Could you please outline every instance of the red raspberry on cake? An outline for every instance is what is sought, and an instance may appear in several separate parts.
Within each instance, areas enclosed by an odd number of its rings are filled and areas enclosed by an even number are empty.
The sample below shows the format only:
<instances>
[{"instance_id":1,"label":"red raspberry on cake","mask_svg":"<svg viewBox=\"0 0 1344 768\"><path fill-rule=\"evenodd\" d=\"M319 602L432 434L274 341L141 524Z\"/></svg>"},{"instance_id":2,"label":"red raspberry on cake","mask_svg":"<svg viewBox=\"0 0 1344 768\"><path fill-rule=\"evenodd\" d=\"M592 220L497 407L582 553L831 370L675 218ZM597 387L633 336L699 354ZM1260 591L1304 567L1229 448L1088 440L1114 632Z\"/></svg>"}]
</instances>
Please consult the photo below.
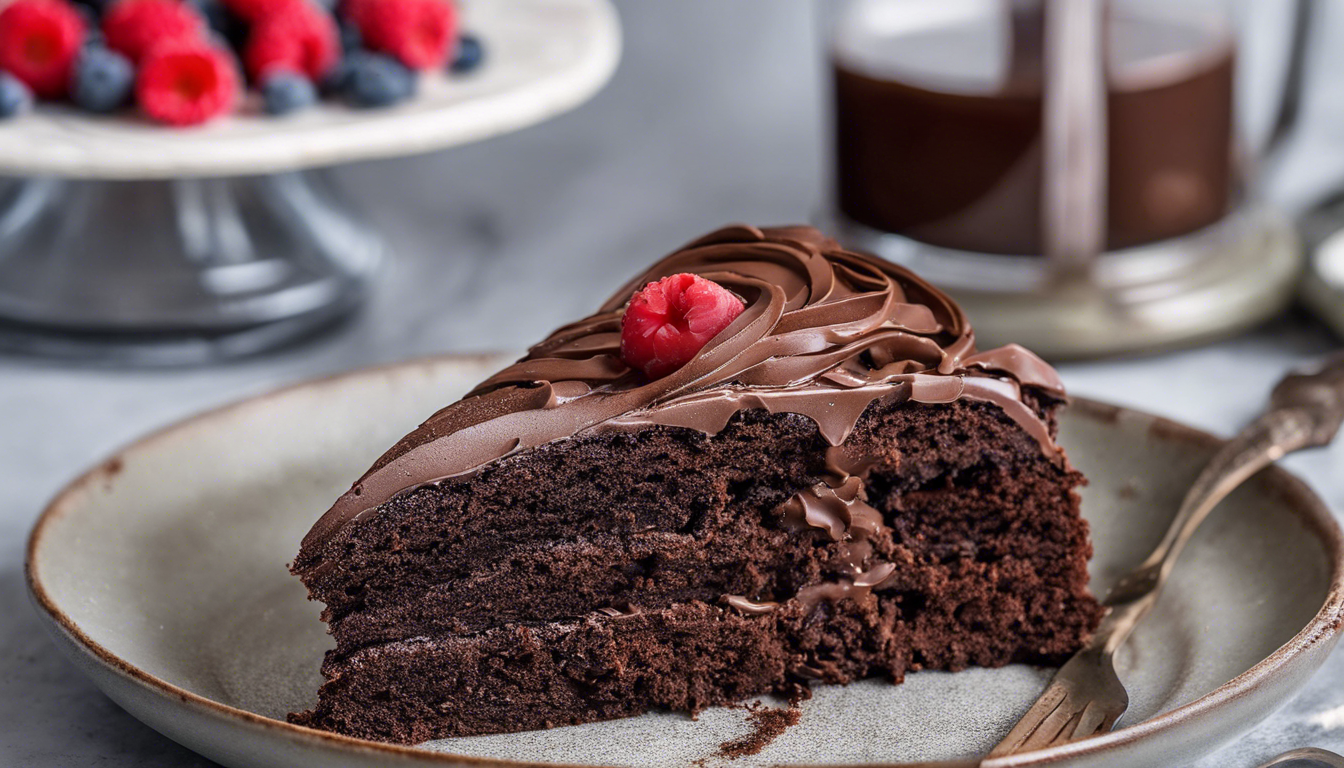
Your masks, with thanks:
<instances>
[{"instance_id":1,"label":"red raspberry on cake","mask_svg":"<svg viewBox=\"0 0 1344 768\"><path fill-rule=\"evenodd\" d=\"M391 54L410 68L424 70L442 67L448 62L456 40L457 24L455 8L450 0L348 0L346 14L358 29L365 44L371 49Z\"/></svg>"},{"instance_id":2,"label":"red raspberry on cake","mask_svg":"<svg viewBox=\"0 0 1344 768\"><path fill-rule=\"evenodd\" d=\"M157 45L145 58L138 74L136 85L136 97L143 111L155 120L173 125L191 125L205 122L231 110L239 97L239 84L234 61L228 52L202 41L187 41Z\"/></svg>"},{"instance_id":3,"label":"red raspberry on cake","mask_svg":"<svg viewBox=\"0 0 1344 768\"><path fill-rule=\"evenodd\" d=\"M621 357L628 365L642 371L651 379L657 379L672 373L694 358L705 345L742 313L745 307L742 300L722 286L697 275L681 273L648 284L633 296L622 318L621 339Z\"/></svg>"},{"instance_id":4,"label":"red raspberry on cake","mask_svg":"<svg viewBox=\"0 0 1344 768\"><path fill-rule=\"evenodd\" d=\"M62 0L15 0L0 10L0 68L24 83L39 97L58 98L66 93L73 64L84 38L85 26L82 18L76 10Z\"/></svg>"},{"instance_id":5,"label":"red raspberry on cake","mask_svg":"<svg viewBox=\"0 0 1344 768\"><path fill-rule=\"evenodd\" d=\"M283 69L302 73L316 82L321 80L340 59L339 31L333 18L307 0L292 0L287 7L256 22L249 36L243 56L248 75L256 82L260 82L270 70Z\"/></svg>"},{"instance_id":6,"label":"red raspberry on cake","mask_svg":"<svg viewBox=\"0 0 1344 768\"><path fill-rule=\"evenodd\" d=\"M155 47L162 44L201 39L206 26L203 18L189 5L179 0L117 0L108 8L103 21L103 30L108 47L124 55L137 65Z\"/></svg>"}]
</instances>

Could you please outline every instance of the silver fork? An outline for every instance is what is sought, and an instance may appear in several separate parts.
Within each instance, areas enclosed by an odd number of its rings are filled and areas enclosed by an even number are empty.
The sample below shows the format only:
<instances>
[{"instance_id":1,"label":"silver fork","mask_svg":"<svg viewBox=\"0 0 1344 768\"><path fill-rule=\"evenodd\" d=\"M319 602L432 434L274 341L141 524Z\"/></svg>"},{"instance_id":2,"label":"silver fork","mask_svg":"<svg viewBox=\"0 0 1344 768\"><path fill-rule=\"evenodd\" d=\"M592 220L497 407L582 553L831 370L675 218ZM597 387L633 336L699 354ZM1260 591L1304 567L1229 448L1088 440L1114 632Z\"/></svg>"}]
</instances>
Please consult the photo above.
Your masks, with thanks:
<instances>
[{"instance_id":1,"label":"silver fork","mask_svg":"<svg viewBox=\"0 0 1344 768\"><path fill-rule=\"evenodd\" d=\"M1315 748L1304 748L1286 752L1259 766L1259 768L1344 768L1344 757L1331 751Z\"/></svg>"},{"instance_id":2,"label":"silver fork","mask_svg":"<svg viewBox=\"0 0 1344 768\"><path fill-rule=\"evenodd\" d=\"M1216 504L1252 475L1292 451L1329 444L1344 421L1344 354L1330 359L1313 372L1288 374L1274 389L1268 410L1225 445L1196 479L1160 544L1142 564L1115 583L1102 602L1108 611L1093 636L1055 675L1045 691L989 756L996 757L1055 746L1109 731L1128 706L1128 695L1115 670L1114 655L1153 604L1185 544Z\"/></svg>"}]
</instances>

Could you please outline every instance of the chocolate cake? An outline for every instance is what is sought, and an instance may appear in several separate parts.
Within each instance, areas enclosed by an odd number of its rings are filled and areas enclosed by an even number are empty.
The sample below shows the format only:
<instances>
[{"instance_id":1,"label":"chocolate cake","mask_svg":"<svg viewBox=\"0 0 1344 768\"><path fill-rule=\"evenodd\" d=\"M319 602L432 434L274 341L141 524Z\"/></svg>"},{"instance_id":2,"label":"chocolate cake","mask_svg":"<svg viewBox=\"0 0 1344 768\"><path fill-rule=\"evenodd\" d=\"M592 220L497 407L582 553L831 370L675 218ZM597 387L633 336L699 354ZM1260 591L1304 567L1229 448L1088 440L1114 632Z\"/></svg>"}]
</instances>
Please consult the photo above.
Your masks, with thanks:
<instances>
[{"instance_id":1,"label":"chocolate cake","mask_svg":"<svg viewBox=\"0 0 1344 768\"><path fill-rule=\"evenodd\" d=\"M324 609L336 646L326 656L316 707L290 717L296 723L368 739L409 743L443 737L545 728L635 715L654 709L693 712L770 692L797 698L815 683L840 684L876 675L898 682L911 670L1056 662L1077 649L1099 620L1100 608L1085 586L1091 548L1075 490L1083 481L1053 439L1064 392L1053 369L1020 346L977 352L971 327L954 302L901 267L841 248L812 229L735 226L717 231L680 249L616 292L593 316L566 326L394 445L311 529L292 567ZM638 338L621 334L632 297L675 277L728 294L735 306L682 363L654 377L630 365ZM701 321L688 315L683 334Z\"/></svg>"}]
</instances>

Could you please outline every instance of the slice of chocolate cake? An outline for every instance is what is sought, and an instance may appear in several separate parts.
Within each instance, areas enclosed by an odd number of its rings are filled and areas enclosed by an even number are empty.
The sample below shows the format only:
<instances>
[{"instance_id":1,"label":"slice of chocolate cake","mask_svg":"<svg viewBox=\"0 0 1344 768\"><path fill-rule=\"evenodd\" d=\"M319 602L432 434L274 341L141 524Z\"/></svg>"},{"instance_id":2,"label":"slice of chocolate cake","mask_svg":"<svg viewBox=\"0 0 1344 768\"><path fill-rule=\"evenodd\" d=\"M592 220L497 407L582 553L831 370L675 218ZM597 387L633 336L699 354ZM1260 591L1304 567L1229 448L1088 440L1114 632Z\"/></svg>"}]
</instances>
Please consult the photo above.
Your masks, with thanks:
<instances>
[{"instance_id":1,"label":"slice of chocolate cake","mask_svg":"<svg viewBox=\"0 0 1344 768\"><path fill-rule=\"evenodd\" d=\"M576 724L663 709L691 711L767 693L798 695L813 683L843 683L879 674L899 683L907 671L1057 661L1077 648L1099 620L1099 607L1086 588L1090 544L1074 488L1084 481L1052 439L1064 393L1053 369L1019 346L976 353L970 325L952 301L900 267L842 249L809 227L722 229L679 250L618 291L595 315L565 327L397 443L316 523L292 567L324 610L337 646L326 656L318 704L292 721L368 739L399 742Z\"/></svg>"}]
</instances>

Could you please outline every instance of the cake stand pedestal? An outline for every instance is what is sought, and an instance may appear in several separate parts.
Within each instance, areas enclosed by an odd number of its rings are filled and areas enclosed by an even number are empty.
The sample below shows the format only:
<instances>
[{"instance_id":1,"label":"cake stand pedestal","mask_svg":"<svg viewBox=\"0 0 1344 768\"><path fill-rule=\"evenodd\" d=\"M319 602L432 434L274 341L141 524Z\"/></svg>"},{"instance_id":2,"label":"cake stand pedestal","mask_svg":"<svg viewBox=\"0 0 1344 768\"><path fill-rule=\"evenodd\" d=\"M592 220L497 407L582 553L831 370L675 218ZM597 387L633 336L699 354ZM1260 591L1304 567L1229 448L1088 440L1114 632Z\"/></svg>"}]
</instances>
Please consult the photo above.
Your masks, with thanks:
<instances>
[{"instance_id":1,"label":"cake stand pedestal","mask_svg":"<svg viewBox=\"0 0 1344 768\"><path fill-rule=\"evenodd\" d=\"M254 353L312 333L360 306L379 261L382 245L319 172L290 172L268 176L157 181L110 181L45 178L0 180L0 339L0 350L38 355L135 364L190 364Z\"/></svg>"},{"instance_id":2,"label":"cake stand pedestal","mask_svg":"<svg viewBox=\"0 0 1344 768\"><path fill-rule=\"evenodd\" d=\"M392 109L362 111L327 102L302 115L280 119L259 115L254 104L217 123L189 130L163 128L129 116L94 117L54 104L0 125L0 311L0 351L139 366L196 364L246 355L277 347L331 326L362 305L382 256L381 241L320 169L357 160L403 156L475 141L534 124L586 101L609 79L619 58L621 32L609 0L494 0L464 7L464 27L483 38L491 53L485 67L469 76L424 75L417 98Z\"/></svg>"}]
</instances>

